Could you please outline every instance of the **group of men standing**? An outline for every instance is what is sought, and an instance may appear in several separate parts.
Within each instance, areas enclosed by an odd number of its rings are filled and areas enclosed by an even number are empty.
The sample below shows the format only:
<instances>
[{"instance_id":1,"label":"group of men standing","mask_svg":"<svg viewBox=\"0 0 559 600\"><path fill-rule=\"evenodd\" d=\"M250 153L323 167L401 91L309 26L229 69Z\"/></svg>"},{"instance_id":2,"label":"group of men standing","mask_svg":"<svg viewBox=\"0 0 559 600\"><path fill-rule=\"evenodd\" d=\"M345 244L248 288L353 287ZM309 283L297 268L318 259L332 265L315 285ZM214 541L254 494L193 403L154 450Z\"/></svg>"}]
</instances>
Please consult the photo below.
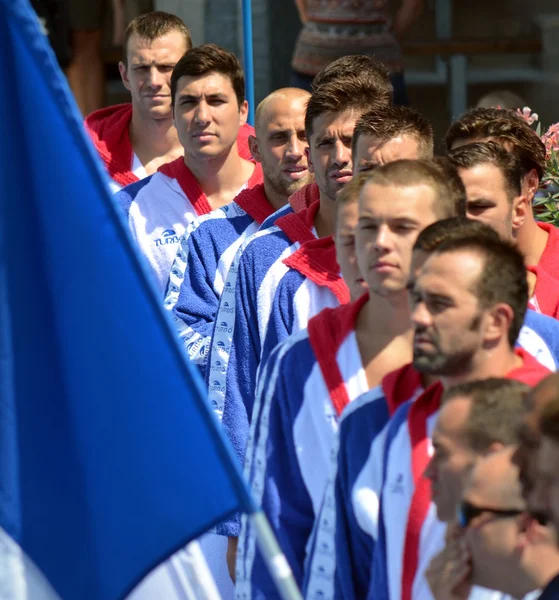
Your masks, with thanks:
<instances>
[{"instance_id":1,"label":"group of men standing","mask_svg":"<svg viewBox=\"0 0 559 600\"><path fill-rule=\"evenodd\" d=\"M107 168L115 196L165 307L171 313L187 356L205 378L210 403L243 465L255 499L264 509L296 579L307 598L418 600L537 594L559 573L559 552L552 520L554 442L559 420L559 379L554 375L559 359L559 232L537 221L531 206L545 167L545 147L519 115L499 109L472 109L453 123L446 136L447 157L435 157L432 126L415 109L392 106L392 88L387 68L370 56L344 56L315 76L311 93L291 87L274 91L257 107L254 129L248 126L243 73L236 56L213 44L193 48L187 27L174 16L154 11L132 21L126 32L121 73L133 103L97 111L85 123ZM234 594L225 559L239 599L278 598L248 520L236 516L218 526L203 545L224 596ZM541 478L534 473L542 417L551 443L543 445Z\"/></svg>"}]
</instances>

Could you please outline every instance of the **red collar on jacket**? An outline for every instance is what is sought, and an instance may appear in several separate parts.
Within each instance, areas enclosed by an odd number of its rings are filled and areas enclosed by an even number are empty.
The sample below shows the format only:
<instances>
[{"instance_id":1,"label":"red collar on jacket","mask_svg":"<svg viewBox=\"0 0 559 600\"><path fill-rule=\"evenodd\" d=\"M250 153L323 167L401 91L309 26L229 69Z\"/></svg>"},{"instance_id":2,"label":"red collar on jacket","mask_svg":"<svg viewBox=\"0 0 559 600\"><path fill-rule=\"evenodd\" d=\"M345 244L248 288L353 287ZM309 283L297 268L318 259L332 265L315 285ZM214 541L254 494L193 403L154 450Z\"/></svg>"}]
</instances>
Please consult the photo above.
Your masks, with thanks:
<instances>
[{"instance_id":1,"label":"red collar on jacket","mask_svg":"<svg viewBox=\"0 0 559 600\"><path fill-rule=\"evenodd\" d=\"M177 180L183 192L190 202L198 215L207 214L213 210L206 196L191 170L186 165L182 156L173 161L159 167L158 171L172 178ZM251 188L255 185L262 182L262 171L260 165L256 164L253 173L248 181L248 187Z\"/></svg>"},{"instance_id":2,"label":"red collar on jacket","mask_svg":"<svg viewBox=\"0 0 559 600\"><path fill-rule=\"evenodd\" d=\"M349 333L354 330L358 314L369 298L370 294L366 293L356 301L333 309L328 308L323 310L309 321L308 328L309 341L315 355L330 394L331 400L339 417L350 400L347 391L337 360L337 355L340 347Z\"/></svg>"}]
</instances>

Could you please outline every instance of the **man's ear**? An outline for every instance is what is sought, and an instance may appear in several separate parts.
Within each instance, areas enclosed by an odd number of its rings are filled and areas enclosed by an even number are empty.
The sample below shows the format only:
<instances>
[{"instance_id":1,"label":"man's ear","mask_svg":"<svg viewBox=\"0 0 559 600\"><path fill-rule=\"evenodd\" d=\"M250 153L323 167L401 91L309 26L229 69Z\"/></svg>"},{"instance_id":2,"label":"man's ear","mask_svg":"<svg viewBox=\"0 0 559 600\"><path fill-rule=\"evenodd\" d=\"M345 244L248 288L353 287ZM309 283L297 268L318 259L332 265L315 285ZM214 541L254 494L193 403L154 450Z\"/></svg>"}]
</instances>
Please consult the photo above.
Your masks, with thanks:
<instances>
[{"instance_id":1,"label":"man's ear","mask_svg":"<svg viewBox=\"0 0 559 600\"><path fill-rule=\"evenodd\" d=\"M314 166L312 160L310 149L308 146L305 149L305 154L307 158L308 168L309 173L314 173Z\"/></svg>"},{"instance_id":2,"label":"man's ear","mask_svg":"<svg viewBox=\"0 0 559 600\"><path fill-rule=\"evenodd\" d=\"M492 345L504 338L508 340L508 332L514 318L514 314L512 309L509 305L502 303L497 303L488 312L486 316L487 321L486 324L484 337L487 342Z\"/></svg>"},{"instance_id":3,"label":"man's ear","mask_svg":"<svg viewBox=\"0 0 559 600\"><path fill-rule=\"evenodd\" d=\"M521 196L514 198L512 208L512 221L513 237L516 237L516 232L525 224L530 208L529 209L530 204L527 199L526 195L522 194Z\"/></svg>"},{"instance_id":4,"label":"man's ear","mask_svg":"<svg viewBox=\"0 0 559 600\"><path fill-rule=\"evenodd\" d=\"M248 117L248 111L249 107L248 103L245 99L241 104L239 109L240 121L240 126L244 126L246 124Z\"/></svg>"},{"instance_id":5,"label":"man's ear","mask_svg":"<svg viewBox=\"0 0 559 600\"><path fill-rule=\"evenodd\" d=\"M535 169L533 169L523 176L522 183L522 194L526 196L528 203L529 207L530 207L535 194L539 188L540 182L538 175Z\"/></svg>"},{"instance_id":6,"label":"man's ear","mask_svg":"<svg viewBox=\"0 0 559 600\"><path fill-rule=\"evenodd\" d=\"M119 71L123 84L128 91L130 91L131 87L128 77L128 74L126 65L121 61L120 60L118 65Z\"/></svg>"},{"instance_id":7,"label":"man's ear","mask_svg":"<svg viewBox=\"0 0 559 600\"><path fill-rule=\"evenodd\" d=\"M252 135L248 135L248 141L249 149L252 155L256 162L261 163L262 161L260 151L258 138Z\"/></svg>"}]
</instances>

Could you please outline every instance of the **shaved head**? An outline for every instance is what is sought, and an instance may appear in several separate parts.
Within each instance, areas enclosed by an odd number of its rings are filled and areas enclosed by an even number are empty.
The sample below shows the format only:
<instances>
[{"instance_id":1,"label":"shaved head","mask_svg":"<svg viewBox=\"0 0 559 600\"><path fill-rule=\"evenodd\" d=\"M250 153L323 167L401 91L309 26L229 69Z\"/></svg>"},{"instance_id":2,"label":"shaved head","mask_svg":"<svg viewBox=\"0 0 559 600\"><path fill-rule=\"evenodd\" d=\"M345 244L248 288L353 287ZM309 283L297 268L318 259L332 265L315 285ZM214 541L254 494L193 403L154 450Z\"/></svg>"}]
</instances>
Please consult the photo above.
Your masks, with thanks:
<instances>
[{"instance_id":1,"label":"shaved head","mask_svg":"<svg viewBox=\"0 0 559 600\"><path fill-rule=\"evenodd\" d=\"M276 90L263 99L257 107L255 115L255 128L257 137L263 134L265 130L266 124L271 117L275 114L275 110L278 103L288 103L295 106L303 106L303 113L311 93L298 88L291 88L289 87Z\"/></svg>"},{"instance_id":2,"label":"shaved head","mask_svg":"<svg viewBox=\"0 0 559 600\"><path fill-rule=\"evenodd\" d=\"M277 210L284 205L290 195L312 182L313 177L309 171L306 153L308 146L305 130L305 112L310 93L296 88L282 88L268 95L257 107L255 118L255 136L249 136L250 149L255 160L261 164L264 177L264 187L267 198Z\"/></svg>"}]
</instances>

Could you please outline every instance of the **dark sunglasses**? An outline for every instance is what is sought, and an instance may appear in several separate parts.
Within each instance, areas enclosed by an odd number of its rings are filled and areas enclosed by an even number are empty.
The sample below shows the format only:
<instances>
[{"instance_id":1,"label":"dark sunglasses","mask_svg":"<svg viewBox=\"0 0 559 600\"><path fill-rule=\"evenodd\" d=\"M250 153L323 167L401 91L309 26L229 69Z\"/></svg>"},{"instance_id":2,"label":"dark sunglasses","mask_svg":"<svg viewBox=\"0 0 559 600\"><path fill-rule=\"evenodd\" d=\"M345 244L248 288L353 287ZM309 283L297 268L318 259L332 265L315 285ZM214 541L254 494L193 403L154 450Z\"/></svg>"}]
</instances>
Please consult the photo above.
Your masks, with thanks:
<instances>
[{"instance_id":1,"label":"dark sunglasses","mask_svg":"<svg viewBox=\"0 0 559 600\"><path fill-rule=\"evenodd\" d=\"M525 513L525 510L515 509L499 509L488 507L479 507L464 501L457 507L457 517L458 523L461 528L467 528L473 519L484 513L489 513L498 518L510 518Z\"/></svg>"}]
</instances>

